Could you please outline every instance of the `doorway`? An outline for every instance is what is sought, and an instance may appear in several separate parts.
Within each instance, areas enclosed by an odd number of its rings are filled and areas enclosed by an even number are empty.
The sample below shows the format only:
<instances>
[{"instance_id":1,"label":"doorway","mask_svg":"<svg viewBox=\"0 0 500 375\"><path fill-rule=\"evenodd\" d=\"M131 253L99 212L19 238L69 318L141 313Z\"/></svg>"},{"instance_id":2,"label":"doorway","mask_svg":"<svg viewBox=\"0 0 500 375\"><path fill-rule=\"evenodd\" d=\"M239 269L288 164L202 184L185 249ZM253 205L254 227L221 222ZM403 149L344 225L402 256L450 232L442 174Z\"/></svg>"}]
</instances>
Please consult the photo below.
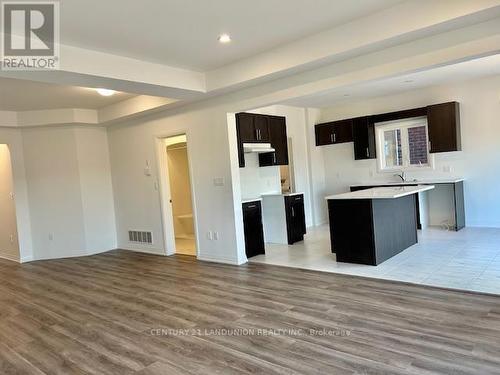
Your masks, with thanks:
<instances>
[{"instance_id":1,"label":"doorway","mask_svg":"<svg viewBox=\"0 0 500 375\"><path fill-rule=\"evenodd\" d=\"M16 261L20 261L16 214L14 196L14 192L12 168L10 152L8 145L4 144L0 144L0 258Z\"/></svg>"},{"instance_id":2,"label":"doorway","mask_svg":"<svg viewBox=\"0 0 500 375\"><path fill-rule=\"evenodd\" d=\"M170 196L168 200L170 204L175 241L175 253L184 255L197 256L197 251L195 237L195 222L194 218L192 190L187 141L187 135L183 134L164 139L166 159L167 178Z\"/></svg>"}]
</instances>

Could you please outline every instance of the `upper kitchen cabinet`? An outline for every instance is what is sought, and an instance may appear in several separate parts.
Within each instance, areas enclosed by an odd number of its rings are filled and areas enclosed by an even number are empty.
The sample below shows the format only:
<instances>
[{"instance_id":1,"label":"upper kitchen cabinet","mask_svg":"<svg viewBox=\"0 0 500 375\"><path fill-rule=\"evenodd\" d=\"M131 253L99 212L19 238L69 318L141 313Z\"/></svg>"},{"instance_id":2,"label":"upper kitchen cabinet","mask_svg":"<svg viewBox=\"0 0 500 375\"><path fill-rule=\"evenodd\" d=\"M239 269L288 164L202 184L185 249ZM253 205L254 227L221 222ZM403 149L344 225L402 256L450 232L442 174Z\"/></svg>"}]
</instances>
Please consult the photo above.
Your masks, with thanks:
<instances>
[{"instance_id":1,"label":"upper kitchen cabinet","mask_svg":"<svg viewBox=\"0 0 500 375\"><path fill-rule=\"evenodd\" d=\"M243 143L269 143L275 152L259 154L259 164L262 168L263 166L284 165L288 165L288 149L286 123L286 118L281 116L276 116L247 113L237 113L236 118L239 158L239 167L245 167L244 148Z\"/></svg>"},{"instance_id":2,"label":"upper kitchen cabinet","mask_svg":"<svg viewBox=\"0 0 500 375\"><path fill-rule=\"evenodd\" d=\"M429 134L429 149L430 153L435 153L457 151L461 151L460 111L459 111L459 102L450 102L427 106L428 136Z\"/></svg>"},{"instance_id":3,"label":"upper kitchen cabinet","mask_svg":"<svg viewBox=\"0 0 500 375\"><path fill-rule=\"evenodd\" d=\"M288 143L286 125L286 118L279 116L268 116L269 134L271 146L275 149L275 152L262 154L259 155L259 164L262 168L264 166L283 165L288 165L289 161L288 152Z\"/></svg>"},{"instance_id":4,"label":"upper kitchen cabinet","mask_svg":"<svg viewBox=\"0 0 500 375\"><path fill-rule=\"evenodd\" d=\"M342 143L349 142L353 142L352 124L352 120L348 119L321 124L315 125L316 141L316 146L321 146L325 145Z\"/></svg>"},{"instance_id":5,"label":"upper kitchen cabinet","mask_svg":"<svg viewBox=\"0 0 500 375\"><path fill-rule=\"evenodd\" d=\"M236 123L238 143L239 167L245 167L245 163L243 143L262 143L269 142L269 126L267 116L258 115L250 113L236 113Z\"/></svg>"},{"instance_id":6,"label":"upper kitchen cabinet","mask_svg":"<svg viewBox=\"0 0 500 375\"><path fill-rule=\"evenodd\" d=\"M352 119L352 130L354 145L354 150L355 160L376 159L376 153L375 130L374 122L372 120L369 116L365 116Z\"/></svg>"},{"instance_id":7,"label":"upper kitchen cabinet","mask_svg":"<svg viewBox=\"0 0 500 375\"><path fill-rule=\"evenodd\" d=\"M249 113L237 113L236 118L237 130L238 138L242 143L269 142L269 125L267 116L257 115Z\"/></svg>"}]
</instances>

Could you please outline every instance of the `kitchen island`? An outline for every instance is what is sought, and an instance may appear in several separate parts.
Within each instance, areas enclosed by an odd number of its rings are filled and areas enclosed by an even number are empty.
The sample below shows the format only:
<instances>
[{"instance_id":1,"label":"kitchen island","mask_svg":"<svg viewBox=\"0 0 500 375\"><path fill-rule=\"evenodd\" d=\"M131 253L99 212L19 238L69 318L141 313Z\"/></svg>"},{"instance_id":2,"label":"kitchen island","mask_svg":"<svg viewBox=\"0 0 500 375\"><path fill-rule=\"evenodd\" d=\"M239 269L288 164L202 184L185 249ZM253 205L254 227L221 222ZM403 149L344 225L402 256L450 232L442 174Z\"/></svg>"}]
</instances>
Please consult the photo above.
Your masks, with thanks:
<instances>
[{"instance_id":1,"label":"kitchen island","mask_svg":"<svg viewBox=\"0 0 500 375\"><path fill-rule=\"evenodd\" d=\"M381 187L334 195L327 196L330 224L330 235L332 252L336 253L336 261L372 265L377 265L417 243L417 209L414 194L434 189L433 185L420 186Z\"/></svg>"}]
</instances>

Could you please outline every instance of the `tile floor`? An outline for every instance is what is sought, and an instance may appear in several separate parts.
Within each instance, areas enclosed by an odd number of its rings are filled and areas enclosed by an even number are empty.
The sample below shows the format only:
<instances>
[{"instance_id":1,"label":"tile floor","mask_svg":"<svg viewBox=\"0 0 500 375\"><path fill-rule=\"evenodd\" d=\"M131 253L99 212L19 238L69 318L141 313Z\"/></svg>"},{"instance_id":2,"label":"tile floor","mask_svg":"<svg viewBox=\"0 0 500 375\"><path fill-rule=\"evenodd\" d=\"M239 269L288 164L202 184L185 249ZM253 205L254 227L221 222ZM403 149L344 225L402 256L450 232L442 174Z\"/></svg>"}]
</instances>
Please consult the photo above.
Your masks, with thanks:
<instances>
[{"instance_id":1,"label":"tile floor","mask_svg":"<svg viewBox=\"0 0 500 375\"><path fill-rule=\"evenodd\" d=\"M331 272L394 280L457 289L462 289L489 293L500 294L500 229L490 228L465 228L457 233L440 229L427 229L419 232L419 243L409 248L378 266L369 266L344 263L336 263L335 255L330 252L329 231L327 225L310 230L305 241L291 246L271 244L266 244L266 254L253 257L249 261Z\"/></svg>"}]
</instances>

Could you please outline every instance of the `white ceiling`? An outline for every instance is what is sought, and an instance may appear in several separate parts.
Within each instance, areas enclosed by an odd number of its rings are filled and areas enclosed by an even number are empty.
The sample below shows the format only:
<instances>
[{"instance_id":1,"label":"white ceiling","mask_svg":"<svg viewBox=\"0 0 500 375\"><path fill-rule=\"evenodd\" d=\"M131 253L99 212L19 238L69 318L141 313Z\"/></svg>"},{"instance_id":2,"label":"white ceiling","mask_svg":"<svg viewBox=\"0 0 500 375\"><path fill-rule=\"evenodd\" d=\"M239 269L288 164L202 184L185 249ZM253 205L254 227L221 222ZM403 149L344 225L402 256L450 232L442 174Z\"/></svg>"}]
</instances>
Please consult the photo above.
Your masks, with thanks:
<instances>
[{"instance_id":1,"label":"white ceiling","mask_svg":"<svg viewBox=\"0 0 500 375\"><path fill-rule=\"evenodd\" d=\"M4 78L0 78L0 111L23 111L53 109L67 108L98 109L133 97L134 95L126 93L115 93L115 95L108 97L101 96L93 89L80 87L59 85L23 80Z\"/></svg>"},{"instance_id":2,"label":"white ceiling","mask_svg":"<svg viewBox=\"0 0 500 375\"><path fill-rule=\"evenodd\" d=\"M80 47L193 70L204 71L211 70L271 49L275 47L373 13L394 5L401 0L194 0L142 0L138 1L110 0L65 0L60 2L61 10L61 43ZM222 33L229 33L234 41L222 46L216 39Z\"/></svg>"},{"instance_id":3,"label":"white ceiling","mask_svg":"<svg viewBox=\"0 0 500 375\"><path fill-rule=\"evenodd\" d=\"M500 54L436 68L424 71L399 76L377 81L365 82L361 84L336 88L333 90L321 92L316 94L292 99L283 103L295 106L308 107L325 108L330 107L334 104L346 103L367 98L389 95L430 86L456 82L476 78L496 75L500 75Z\"/></svg>"}]
</instances>

